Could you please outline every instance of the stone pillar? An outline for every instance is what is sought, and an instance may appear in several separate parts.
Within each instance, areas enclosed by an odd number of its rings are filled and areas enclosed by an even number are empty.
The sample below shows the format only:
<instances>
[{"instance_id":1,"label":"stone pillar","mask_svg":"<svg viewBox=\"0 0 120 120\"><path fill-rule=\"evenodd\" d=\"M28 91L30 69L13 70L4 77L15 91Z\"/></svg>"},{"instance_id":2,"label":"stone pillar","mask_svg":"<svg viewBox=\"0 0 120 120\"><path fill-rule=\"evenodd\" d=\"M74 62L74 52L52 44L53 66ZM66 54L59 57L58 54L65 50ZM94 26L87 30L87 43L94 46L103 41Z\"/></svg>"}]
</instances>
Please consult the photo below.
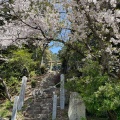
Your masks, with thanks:
<instances>
[{"instance_id":1,"label":"stone pillar","mask_svg":"<svg viewBox=\"0 0 120 120\"><path fill-rule=\"evenodd\" d=\"M68 114L69 120L83 120L81 119L86 118L86 111L85 113L86 109L85 111L85 105L80 95L76 92L71 92L70 95L69 107Z\"/></svg>"},{"instance_id":2,"label":"stone pillar","mask_svg":"<svg viewBox=\"0 0 120 120\"><path fill-rule=\"evenodd\" d=\"M22 76L22 84L19 97L18 104L18 110L22 110L21 109L24 103L25 93L26 86L27 78L25 75L23 78Z\"/></svg>"},{"instance_id":3,"label":"stone pillar","mask_svg":"<svg viewBox=\"0 0 120 120\"><path fill-rule=\"evenodd\" d=\"M57 96L54 92L53 94L53 107L52 116L52 120L56 120L57 108Z\"/></svg>"},{"instance_id":4,"label":"stone pillar","mask_svg":"<svg viewBox=\"0 0 120 120\"><path fill-rule=\"evenodd\" d=\"M52 60L50 63L50 71L52 71Z\"/></svg>"},{"instance_id":5,"label":"stone pillar","mask_svg":"<svg viewBox=\"0 0 120 120\"><path fill-rule=\"evenodd\" d=\"M65 103L65 95L64 82L64 74L61 74L60 78L61 76L61 80L60 83L61 81L60 90L60 108L63 109L64 109Z\"/></svg>"},{"instance_id":6,"label":"stone pillar","mask_svg":"<svg viewBox=\"0 0 120 120\"><path fill-rule=\"evenodd\" d=\"M11 120L16 120L17 112L17 108L19 96L15 96L13 108Z\"/></svg>"},{"instance_id":7,"label":"stone pillar","mask_svg":"<svg viewBox=\"0 0 120 120\"><path fill-rule=\"evenodd\" d=\"M43 57L42 55L41 66L43 63Z\"/></svg>"}]
</instances>

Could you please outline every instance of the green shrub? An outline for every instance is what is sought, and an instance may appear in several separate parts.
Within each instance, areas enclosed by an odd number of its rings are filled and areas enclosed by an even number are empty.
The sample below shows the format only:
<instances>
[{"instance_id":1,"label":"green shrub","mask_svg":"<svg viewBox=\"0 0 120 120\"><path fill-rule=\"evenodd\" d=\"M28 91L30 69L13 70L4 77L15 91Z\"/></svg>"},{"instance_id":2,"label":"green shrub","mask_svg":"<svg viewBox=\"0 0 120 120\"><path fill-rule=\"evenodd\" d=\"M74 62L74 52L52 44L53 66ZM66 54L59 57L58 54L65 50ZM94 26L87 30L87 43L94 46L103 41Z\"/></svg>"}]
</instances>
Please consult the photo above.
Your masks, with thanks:
<instances>
[{"instance_id":1,"label":"green shrub","mask_svg":"<svg viewBox=\"0 0 120 120\"><path fill-rule=\"evenodd\" d=\"M36 87L36 82L37 81L33 80L31 82L31 87L34 88Z\"/></svg>"},{"instance_id":2,"label":"green shrub","mask_svg":"<svg viewBox=\"0 0 120 120\"><path fill-rule=\"evenodd\" d=\"M70 80L66 83L69 90L79 92L82 97L86 105L87 110L91 113L95 113L96 115L100 115L107 112L107 111L116 110L120 105L120 98L118 94L120 93L120 80L114 79L109 77L107 73L102 73L102 68L97 61L87 61L83 68L82 69L83 76L79 78L80 77L76 77L72 80Z\"/></svg>"},{"instance_id":3,"label":"green shrub","mask_svg":"<svg viewBox=\"0 0 120 120\"><path fill-rule=\"evenodd\" d=\"M6 117L9 112L8 110L5 110L1 112L0 115L2 117Z\"/></svg>"},{"instance_id":4,"label":"green shrub","mask_svg":"<svg viewBox=\"0 0 120 120\"><path fill-rule=\"evenodd\" d=\"M35 71L31 71L30 73L30 77L32 77L36 76L36 75Z\"/></svg>"},{"instance_id":5,"label":"green shrub","mask_svg":"<svg viewBox=\"0 0 120 120\"><path fill-rule=\"evenodd\" d=\"M41 47L35 48L37 47L31 44L23 44L20 49L18 46L13 45L8 46L6 49L2 50L2 56L3 56L9 60L1 64L0 67L0 76L5 82L7 84L8 90L11 96L14 95L16 95L18 93L21 86L21 82L23 75L28 76L30 75L31 77L36 76L37 72L39 74L41 74L40 69L41 68L37 66L40 66L41 52ZM0 97L3 99L5 99L4 86L3 87L1 83L0 86ZM43 66L41 69L42 73L46 72L45 71L45 69ZM24 68L26 68L28 72L23 72ZM32 83L34 84L34 82ZM36 85L32 85L34 86Z\"/></svg>"},{"instance_id":6,"label":"green shrub","mask_svg":"<svg viewBox=\"0 0 120 120\"><path fill-rule=\"evenodd\" d=\"M115 111L117 115L117 120L120 120L120 107L118 107Z\"/></svg>"},{"instance_id":7,"label":"green shrub","mask_svg":"<svg viewBox=\"0 0 120 120\"><path fill-rule=\"evenodd\" d=\"M41 74L44 74L46 70L46 69L45 65L41 65L40 70L41 70Z\"/></svg>"},{"instance_id":8,"label":"green shrub","mask_svg":"<svg viewBox=\"0 0 120 120\"><path fill-rule=\"evenodd\" d=\"M7 110L8 109L9 109L13 107L13 103L7 100L5 105Z\"/></svg>"},{"instance_id":9,"label":"green shrub","mask_svg":"<svg viewBox=\"0 0 120 120\"><path fill-rule=\"evenodd\" d=\"M0 106L0 116L2 117L6 117L11 115L11 110L13 107L13 102L11 102L7 100L2 104Z\"/></svg>"}]
</instances>

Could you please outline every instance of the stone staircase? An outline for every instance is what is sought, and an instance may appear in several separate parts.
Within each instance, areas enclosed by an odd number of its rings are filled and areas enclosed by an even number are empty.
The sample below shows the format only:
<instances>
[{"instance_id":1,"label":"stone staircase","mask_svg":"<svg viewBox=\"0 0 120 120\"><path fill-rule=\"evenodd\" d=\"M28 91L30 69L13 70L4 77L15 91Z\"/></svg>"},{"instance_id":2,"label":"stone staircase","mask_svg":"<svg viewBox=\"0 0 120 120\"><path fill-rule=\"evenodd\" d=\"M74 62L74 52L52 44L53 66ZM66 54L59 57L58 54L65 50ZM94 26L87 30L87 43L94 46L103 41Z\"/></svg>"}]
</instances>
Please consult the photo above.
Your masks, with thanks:
<instances>
[{"instance_id":1,"label":"stone staircase","mask_svg":"<svg viewBox=\"0 0 120 120\"><path fill-rule=\"evenodd\" d=\"M53 99L52 101L53 96L53 92L59 92L59 89L54 86L53 76L55 75L52 74L47 74L40 83L40 85L38 85L38 87L34 89L33 94L32 100L31 103L30 102L28 106L26 106L26 110L24 112L24 120L51 120L52 116L52 109Z\"/></svg>"}]
</instances>

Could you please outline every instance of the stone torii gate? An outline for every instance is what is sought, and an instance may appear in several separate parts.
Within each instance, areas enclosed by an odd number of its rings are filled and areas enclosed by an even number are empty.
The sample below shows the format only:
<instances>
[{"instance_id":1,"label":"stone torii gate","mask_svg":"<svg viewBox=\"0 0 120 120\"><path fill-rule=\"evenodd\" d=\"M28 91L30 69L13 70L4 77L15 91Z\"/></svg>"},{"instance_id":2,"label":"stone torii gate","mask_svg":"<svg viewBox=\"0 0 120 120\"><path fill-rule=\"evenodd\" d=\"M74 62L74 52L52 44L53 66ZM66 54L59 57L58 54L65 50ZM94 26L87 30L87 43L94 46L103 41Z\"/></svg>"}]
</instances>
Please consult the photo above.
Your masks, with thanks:
<instances>
[{"instance_id":1,"label":"stone torii gate","mask_svg":"<svg viewBox=\"0 0 120 120\"><path fill-rule=\"evenodd\" d=\"M61 62L59 61L50 61L48 62L50 65L50 71L52 71L53 65L54 64L56 63L56 65L61 65Z\"/></svg>"}]
</instances>

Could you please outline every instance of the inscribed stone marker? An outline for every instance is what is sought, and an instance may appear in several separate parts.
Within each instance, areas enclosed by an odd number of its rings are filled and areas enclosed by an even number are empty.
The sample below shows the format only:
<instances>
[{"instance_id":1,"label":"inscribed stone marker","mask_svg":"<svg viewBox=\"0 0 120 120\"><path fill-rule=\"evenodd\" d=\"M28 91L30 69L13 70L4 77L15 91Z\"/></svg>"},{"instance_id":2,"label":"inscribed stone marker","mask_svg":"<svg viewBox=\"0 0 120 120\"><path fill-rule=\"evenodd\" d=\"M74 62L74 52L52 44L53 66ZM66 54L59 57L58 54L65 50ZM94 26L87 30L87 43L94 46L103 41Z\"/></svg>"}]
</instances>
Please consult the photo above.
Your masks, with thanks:
<instances>
[{"instance_id":1,"label":"inscribed stone marker","mask_svg":"<svg viewBox=\"0 0 120 120\"><path fill-rule=\"evenodd\" d=\"M82 120L82 118L86 118L85 107L85 105L80 95L76 92L71 92L70 97L69 108L68 112L69 120Z\"/></svg>"}]
</instances>

